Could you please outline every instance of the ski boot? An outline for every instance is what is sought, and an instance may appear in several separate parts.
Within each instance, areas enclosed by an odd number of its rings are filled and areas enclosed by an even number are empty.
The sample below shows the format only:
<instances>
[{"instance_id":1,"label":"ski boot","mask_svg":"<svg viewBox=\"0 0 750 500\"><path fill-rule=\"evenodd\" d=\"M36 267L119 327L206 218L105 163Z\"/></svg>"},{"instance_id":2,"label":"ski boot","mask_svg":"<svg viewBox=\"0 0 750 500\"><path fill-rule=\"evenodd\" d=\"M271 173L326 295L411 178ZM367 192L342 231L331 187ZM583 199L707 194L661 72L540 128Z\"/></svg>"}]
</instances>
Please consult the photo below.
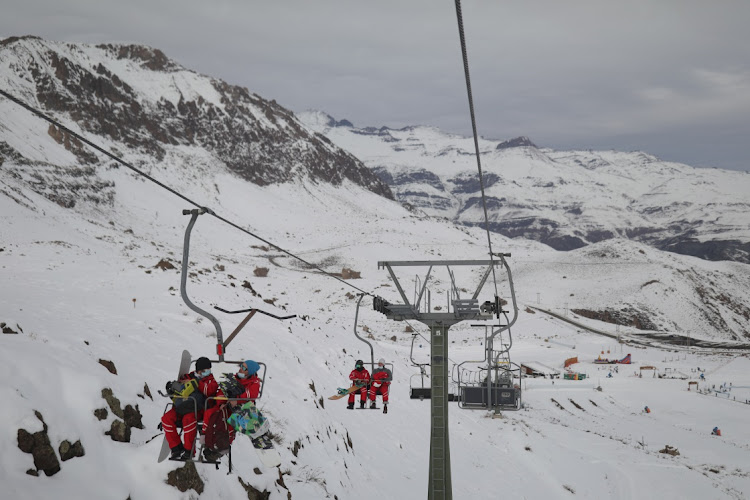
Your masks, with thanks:
<instances>
[{"instance_id":1,"label":"ski boot","mask_svg":"<svg viewBox=\"0 0 750 500\"><path fill-rule=\"evenodd\" d=\"M180 444L172 448L171 447L171 451L170 460L179 460L182 455L185 451L185 449L181 442Z\"/></svg>"},{"instance_id":2,"label":"ski boot","mask_svg":"<svg viewBox=\"0 0 750 500\"><path fill-rule=\"evenodd\" d=\"M183 452L179 458L179 460L184 461L189 461L193 460L194 456L194 449L184 449L184 451Z\"/></svg>"},{"instance_id":3,"label":"ski boot","mask_svg":"<svg viewBox=\"0 0 750 500\"><path fill-rule=\"evenodd\" d=\"M352 410L354 409L354 404L353 402L348 404L347 409Z\"/></svg>"},{"instance_id":4,"label":"ski boot","mask_svg":"<svg viewBox=\"0 0 750 500\"><path fill-rule=\"evenodd\" d=\"M360 404L360 409L364 409L365 407L366 402L365 401L361 401Z\"/></svg>"},{"instance_id":5,"label":"ski boot","mask_svg":"<svg viewBox=\"0 0 750 500\"><path fill-rule=\"evenodd\" d=\"M370 407L370 409L377 409L375 401L372 401Z\"/></svg>"},{"instance_id":6,"label":"ski boot","mask_svg":"<svg viewBox=\"0 0 750 500\"><path fill-rule=\"evenodd\" d=\"M386 414L388 412L388 408L387 403L384 403L383 409L383 413Z\"/></svg>"},{"instance_id":7,"label":"ski boot","mask_svg":"<svg viewBox=\"0 0 750 500\"><path fill-rule=\"evenodd\" d=\"M203 458L205 462L217 462L221 457L221 453L218 452L210 449L206 447L203 451Z\"/></svg>"}]
</instances>

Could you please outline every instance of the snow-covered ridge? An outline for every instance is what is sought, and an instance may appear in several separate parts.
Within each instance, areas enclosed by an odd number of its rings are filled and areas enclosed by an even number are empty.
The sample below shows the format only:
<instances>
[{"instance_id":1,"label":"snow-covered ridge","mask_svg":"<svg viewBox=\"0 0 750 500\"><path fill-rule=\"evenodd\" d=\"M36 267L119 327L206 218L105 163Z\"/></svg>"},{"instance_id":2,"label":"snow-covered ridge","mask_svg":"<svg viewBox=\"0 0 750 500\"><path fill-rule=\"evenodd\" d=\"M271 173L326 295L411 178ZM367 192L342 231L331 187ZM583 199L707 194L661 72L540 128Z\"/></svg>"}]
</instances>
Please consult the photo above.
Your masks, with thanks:
<instances>
[{"instance_id":1,"label":"snow-covered ridge","mask_svg":"<svg viewBox=\"0 0 750 500\"><path fill-rule=\"evenodd\" d=\"M212 168L226 168L244 178L261 185L290 181L302 174L317 181L338 184L347 179L386 197L392 197L390 190L357 159L303 126L290 111L243 88L191 71L170 60L159 50L136 45L89 45L52 42L33 37L8 38L0 43L0 85L10 93L62 121L65 125L88 134L120 151L163 159L173 147L187 147L207 150L213 157ZM0 124L0 141L13 151L23 151L26 132L18 129L18 122L14 122L12 131L9 124ZM85 158L79 149L67 147L83 161L96 164L96 156ZM14 105L3 99L0 103L2 113L15 113ZM34 160L55 164L58 158L38 155Z\"/></svg>"},{"instance_id":2,"label":"snow-covered ridge","mask_svg":"<svg viewBox=\"0 0 750 500\"><path fill-rule=\"evenodd\" d=\"M507 236L534 239L560 250L569 250L612 238L631 238L661 249L708 259L750 262L750 221L747 216L750 205L750 173L700 168L664 161L642 152L592 151L559 151L535 146L527 137L501 141L479 140L491 229ZM461 224L484 226L484 215L479 202L480 192L472 138L445 134L432 127L409 127L399 130L332 126L333 118L312 120L313 112L298 114L301 120L359 158L391 186L397 198L432 215L444 217Z\"/></svg>"}]
</instances>

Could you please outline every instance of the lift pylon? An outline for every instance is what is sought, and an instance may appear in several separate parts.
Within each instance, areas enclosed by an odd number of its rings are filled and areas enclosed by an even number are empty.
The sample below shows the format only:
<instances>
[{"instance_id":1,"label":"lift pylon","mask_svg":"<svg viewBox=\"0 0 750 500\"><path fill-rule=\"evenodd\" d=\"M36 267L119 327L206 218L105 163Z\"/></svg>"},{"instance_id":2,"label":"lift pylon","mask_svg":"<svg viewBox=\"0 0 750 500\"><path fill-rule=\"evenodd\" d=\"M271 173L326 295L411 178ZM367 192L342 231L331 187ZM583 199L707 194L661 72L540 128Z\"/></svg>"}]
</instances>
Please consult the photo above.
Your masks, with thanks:
<instances>
[{"instance_id":1,"label":"lift pylon","mask_svg":"<svg viewBox=\"0 0 750 500\"><path fill-rule=\"evenodd\" d=\"M431 426L428 500L452 500L449 432L448 395L449 380L448 375L448 331L451 326L464 320L488 320L500 314L499 296L480 305L478 297L495 265L507 265L502 255L499 260L395 261L378 262L378 268L387 270L402 299L403 304L392 304L379 297L374 297L373 308L395 321L416 320L429 327L431 335ZM410 303L394 271L394 267L428 267L426 274L414 303ZM471 298L461 299L461 288L457 287L452 267L458 266L486 267ZM445 309L442 303L432 308L430 291L427 289L434 267L447 267L450 287L446 294ZM513 297L513 307L517 306Z\"/></svg>"}]
</instances>

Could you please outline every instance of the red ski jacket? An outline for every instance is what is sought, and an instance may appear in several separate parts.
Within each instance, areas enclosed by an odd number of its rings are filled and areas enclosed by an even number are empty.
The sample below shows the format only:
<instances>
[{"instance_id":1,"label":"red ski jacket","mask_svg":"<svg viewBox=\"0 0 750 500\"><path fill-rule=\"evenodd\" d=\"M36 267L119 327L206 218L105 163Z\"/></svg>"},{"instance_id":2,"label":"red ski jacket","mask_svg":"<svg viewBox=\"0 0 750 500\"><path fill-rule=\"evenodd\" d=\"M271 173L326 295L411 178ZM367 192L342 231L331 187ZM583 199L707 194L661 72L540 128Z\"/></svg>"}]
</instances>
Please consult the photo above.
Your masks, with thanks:
<instances>
[{"instance_id":1,"label":"red ski jacket","mask_svg":"<svg viewBox=\"0 0 750 500\"><path fill-rule=\"evenodd\" d=\"M372 377L373 387L380 387L381 384L387 387L390 383L392 379L392 375L389 369L385 368L376 368L373 373Z\"/></svg>"},{"instance_id":2,"label":"red ski jacket","mask_svg":"<svg viewBox=\"0 0 750 500\"><path fill-rule=\"evenodd\" d=\"M359 385L366 385L370 380L370 374L364 367L361 371L356 369L351 372L349 376L350 380L351 380L355 383L359 383Z\"/></svg>"},{"instance_id":3,"label":"red ski jacket","mask_svg":"<svg viewBox=\"0 0 750 500\"><path fill-rule=\"evenodd\" d=\"M255 401L258 397L261 385L260 380L256 373L252 375L243 379L238 377L235 377L245 390L242 394L237 397L243 400L238 402L238 404L243 404L251 400Z\"/></svg>"},{"instance_id":4,"label":"red ski jacket","mask_svg":"<svg viewBox=\"0 0 750 500\"><path fill-rule=\"evenodd\" d=\"M224 395L213 375L211 374L205 377L199 379L194 371L190 373L186 378L192 378L198 381L198 388L207 398L214 397L223 397ZM208 406L209 408L215 405L215 401L211 401Z\"/></svg>"}]
</instances>

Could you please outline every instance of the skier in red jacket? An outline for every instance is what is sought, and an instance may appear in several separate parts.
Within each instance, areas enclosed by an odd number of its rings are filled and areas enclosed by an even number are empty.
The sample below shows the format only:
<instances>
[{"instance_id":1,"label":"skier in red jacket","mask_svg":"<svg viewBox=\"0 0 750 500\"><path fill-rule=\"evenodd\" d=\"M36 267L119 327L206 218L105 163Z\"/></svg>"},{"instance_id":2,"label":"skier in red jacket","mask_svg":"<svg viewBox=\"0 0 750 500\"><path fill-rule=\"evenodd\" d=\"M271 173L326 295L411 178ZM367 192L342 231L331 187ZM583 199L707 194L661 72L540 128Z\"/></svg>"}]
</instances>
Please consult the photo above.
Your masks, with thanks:
<instances>
[{"instance_id":1,"label":"skier in red jacket","mask_svg":"<svg viewBox=\"0 0 750 500\"><path fill-rule=\"evenodd\" d=\"M381 393L383 402L383 413L387 413L387 407L389 399L389 387L392 380L392 374L390 370L385 367L385 360L381 357L378 361L378 367L373 371L369 394L371 402L370 409L376 409L376 395Z\"/></svg>"},{"instance_id":2,"label":"skier in red jacket","mask_svg":"<svg viewBox=\"0 0 750 500\"><path fill-rule=\"evenodd\" d=\"M193 447L197 433L197 423L196 418L201 419L203 415L205 399L222 395L217 382L211 373L211 361L205 357L200 357L196 362L194 371L180 378L181 383L194 378L198 384L198 390L193 392L197 397L192 396L185 402L176 405L163 415L161 421L166 438L171 450L171 459L187 460L192 459L194 451ZM180 442L177 426L178 421L182 422L184 444ZM209 407L213 406L209 402Z\"/></svg>"},{"instance_id":3,"label":"skier in red jacket","mask_svg":"<svg viewBox=\"0 0 750 500\"><path fill-rule=\"evenodd\" d=\"M355 364L355 369L350 373L349 378L353 382L352 387L360 387L360 408L364 408L367 398L367 387L370 380L370 374L364 367L364 362L361 360L357 360ZM356 391L349 393L348 404L348 409L354 409L355 395Z\"/></svg>"},{"instance_id":4,"label":"skier in red jacket","mask_svg":"<svg viewBox=\"0 0 750 500\"><path fill-rule=\"evenodd\" d=\"M240 364L238 372L235 376L235 379L245 391L233 397L237 399L229 401L228 413L231 414L233 407L241 406L249 401L255 402L259 395L260 391L261 383L257 373L261 366L256 362L252 360L246 360ZM203 434L207 434L208 424L212 415L217 411L222 411L224 404L206 410L203 421ZM212 462L216 460L221 456L221 452L219 452L205 448L203 454L206 461ZM235 428L229 425L229 443L231 444L235 438Z\"/></svg>"}]
</instances>

